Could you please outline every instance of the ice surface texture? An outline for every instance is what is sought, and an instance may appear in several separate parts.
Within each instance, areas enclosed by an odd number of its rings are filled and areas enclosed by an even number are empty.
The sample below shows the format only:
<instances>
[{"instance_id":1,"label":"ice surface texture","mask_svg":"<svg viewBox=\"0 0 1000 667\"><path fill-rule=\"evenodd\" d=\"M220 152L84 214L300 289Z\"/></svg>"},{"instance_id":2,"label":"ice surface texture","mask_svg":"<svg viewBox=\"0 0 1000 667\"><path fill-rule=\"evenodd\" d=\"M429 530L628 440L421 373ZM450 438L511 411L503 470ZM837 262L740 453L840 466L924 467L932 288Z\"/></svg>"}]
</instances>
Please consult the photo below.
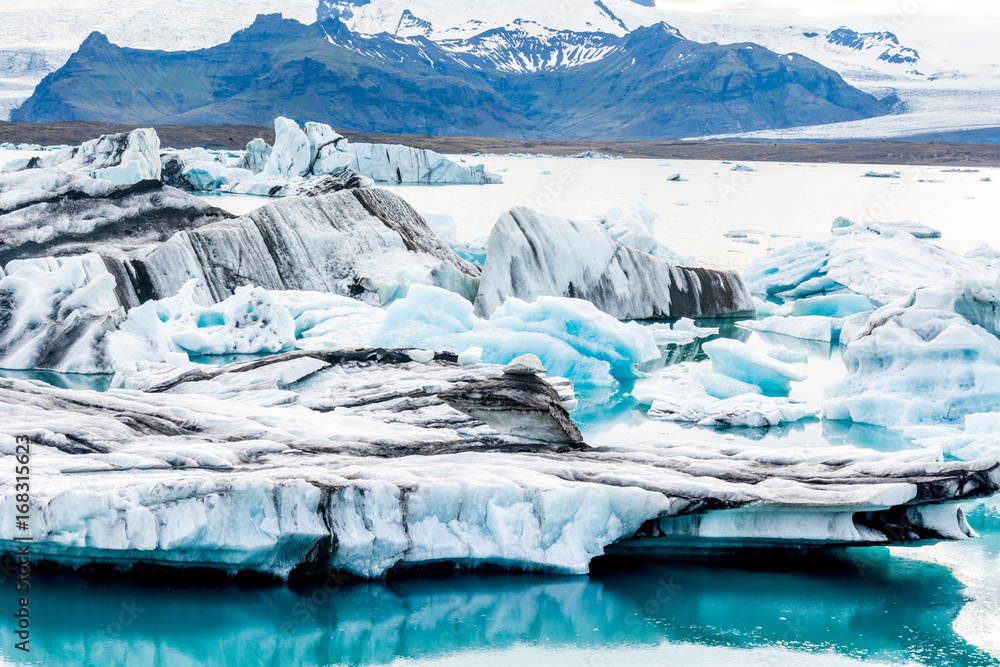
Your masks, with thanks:
<instances>
[{"instance_id":1,"label":"ice surface texture","mask_svg":"<svg viewBox=\"0 0 1000 667\"><path fill-rule=\"evenodd\" d=\"M740 277L733 273L671 266L647 253L621 245L605 234L595 225L551 216L526 208L515 208L502 215L491 233L482 282L476 302L476 313L488 317L510 296L530 301L540 296L560 296L584 299L618 319L664 319L724 316L754 313L755 307Z\"/></svg>"},{"instance_id":2,"label":"ice surface texture","mask_svg":"<svg viewBox=\"0 0 1000 667\"><path fill-rule=\"evenodd\" d=\"M691 534L757 541L882 544L934 538L963 539L972 534L956 507L931 505L993 493L1000 485L998 462L945 463L934 450L888 454L850 448L791 450L663 443L608 449L546 444L502 434L441 401L440 393L502 375L502 366L461 366L441 356L428 363L415 363L403 352L364 350L347 353L298 353L225 367L140 372L129 376L132 388L100 393L68 390L20 380L0 380L0 463L0 517L0 548L14 546L14 436L28 434L34 451L33 552L69 566L105 561L126 567L137 562L268 572L283 578L293 571L339 569L364 577L379 577L394 566L445 561L580 573L610 545L636 535L645 524L683 515L697 515L701 528Z\"/></svg>"},{"instance_id":3,"label":"ice surface texture","mask_svg":"<svg viewBox=\"0 0 1000 667\"><path fill-rule=\"evenodd\" d=\"M487 319L477 317L470 302L453 293L427 286L414 286L407 297L391 305L374 344L385 347L416 347L433 350L459 352L472 348L482 348L482 360L491 363L505 364L526 353L536 354L550 373L587 385L614 385L615 379L635 377L634 364L659 359L661 354L651 333L636 323L622 323L585 300L541 296L531 304L511 297Z\"/></svg>"},{"instance_id":4,"label":"ice surface texture","mask_svg":"<svg viewBox=\"0 0 1000 667\"><path fill-rule=\"evenodd\" d=\"M653 420L690 422L705 426L764 428L818 416L818 409L783 398L770 398L753 392L753 386L747 387L747 391L722 399L714 397L699 387L675 381L669 381L635 389L632 394L640 405L650 405L648 416ZM709 375L706 384L717 390L721 388Z\"/></svg>"},{"instance_id":5,"label":"ice surface texture","mask_svg":"<svg viewBox=\"0 0 1000 667\"><path fill-rule=\"evenodd\" d=\"M908 233L909 226L881 225L848 226L825 241L803 241L776 251L754 262L742 275L752 293L797 298L833 292L846 288L869 299L878 307L908 295L918 287L948 287L980 272L982 267L976 261L961 256Z\"/></svg>"}]
</instances>

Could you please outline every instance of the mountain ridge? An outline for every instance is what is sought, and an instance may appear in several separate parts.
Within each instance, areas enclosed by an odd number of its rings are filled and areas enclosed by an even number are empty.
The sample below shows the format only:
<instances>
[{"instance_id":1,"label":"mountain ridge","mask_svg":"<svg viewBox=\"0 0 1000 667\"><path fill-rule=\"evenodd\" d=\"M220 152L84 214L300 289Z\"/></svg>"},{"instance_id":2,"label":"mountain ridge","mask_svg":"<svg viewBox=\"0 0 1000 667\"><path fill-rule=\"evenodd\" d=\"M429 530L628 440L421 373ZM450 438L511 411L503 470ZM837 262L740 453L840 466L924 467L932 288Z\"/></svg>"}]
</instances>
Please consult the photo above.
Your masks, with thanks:
<instances>
[{"instance_id":1,"label":"mountain ridge","mask_svg":"<svg viewBox=\"0 0 1000 667\"><path fill-rule=\"evenodd\" d=\"M622 37L594 37L608 48L601 58L545 69L508 72L473 49L449 49L422 36L366 35L351 31L340 19L327 18L309 26L277 15L259 15L252 26L235 33L227 43L195 51L148 51L115 46L100 33L90 35L63 68L47 76L11 118L18 121L98 120L127 123L196 124L268 124L277 114L320 121L360 131L521 137L584 138L595 136L624 139L673 138L720 132L747 131L862 119L887 113L889 105L848 85L838 74L800 55L778 54L752 44L723 45L693 42L665 23L640 28Z\"/></svg>"}]
</instances>

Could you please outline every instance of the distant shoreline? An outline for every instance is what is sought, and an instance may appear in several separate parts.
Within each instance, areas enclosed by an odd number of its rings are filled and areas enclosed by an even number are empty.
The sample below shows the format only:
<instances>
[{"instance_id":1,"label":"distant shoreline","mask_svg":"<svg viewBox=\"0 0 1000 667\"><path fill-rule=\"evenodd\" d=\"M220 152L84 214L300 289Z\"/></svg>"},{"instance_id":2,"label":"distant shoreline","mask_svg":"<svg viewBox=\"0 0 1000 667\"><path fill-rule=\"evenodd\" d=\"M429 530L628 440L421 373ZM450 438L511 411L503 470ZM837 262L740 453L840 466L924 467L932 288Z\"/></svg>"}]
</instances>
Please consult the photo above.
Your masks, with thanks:
<instances>
[{"instance_id":1,"label":"distant shoreline","mask_svg":"<svg viewBox=\"0 0 1000 667\"><path fill-rule=\"evenodd\" d=\"M440 137L425 135L368 134L345 130L338 130L351 141L379 143L396 143L448 153L542 153L560 156L589 151L633 158L704 160L728 160L827 163L834 162L864 164L967 166L1000 166L1000 145L939 142L877 141L856 142L780 143L664 140L630 141L502 139L471 137ZM249 125L187 126L183 125L153 125L160 136L162 145L177 148L201 147L239 151L253 138L260 137L273 144L274 132L272 127ZM127 131L140 126L93 122L67 122L43 124L16 123L0 121L0 143L54 145L64 144L75 145L103 134Z\"/></svg>"}]
</instances>

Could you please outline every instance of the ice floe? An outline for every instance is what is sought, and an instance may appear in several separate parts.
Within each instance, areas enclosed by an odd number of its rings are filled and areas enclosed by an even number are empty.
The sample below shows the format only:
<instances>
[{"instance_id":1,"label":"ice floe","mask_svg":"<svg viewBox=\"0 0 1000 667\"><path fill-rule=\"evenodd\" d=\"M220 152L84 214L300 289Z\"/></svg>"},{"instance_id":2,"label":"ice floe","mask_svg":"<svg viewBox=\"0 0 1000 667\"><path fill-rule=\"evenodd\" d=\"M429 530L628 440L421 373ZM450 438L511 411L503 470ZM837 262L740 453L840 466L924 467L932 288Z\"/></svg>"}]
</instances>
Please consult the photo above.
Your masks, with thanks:
<instances>
[{"instance_id":1,"label":"ice floe","mask_svg":"<svg viewBox=\"0 0 1000 667\"><path fill-rule=\"evenodd\" d=\"M918 289L913 295L876 311L847 344L845 359L850 373L846 378L828 387L823 410L829 419L844 419L901 429L908 428L916 435L923 429L943 425L960 426L967 415L1000 410L1000 339L955 312L956 290Z\"/></svg>"},{"instance_id":2,"label":"ice floe","mask_svg":"<svg viewBox=\"0 0 1000 667\"><path fill-rule=\"evenodd\" d=\"M949 287L982 272L982 265L974 259L964 257L910 234L905 227L883 223L879 225L851 225L824 241L803 241L775 251L751 264L742 274L751 293L796 298L848 290L868 298L877 307L908 295L918 287Z\"/></svg>"},{"instance_id":3,"label":"ice floe","mask_svg":"<svg viewBox=\"0 0 1000 667\"><path fill-rule=\"evenodd\" d=\"M736 393L724 398L718 398L700 387L676 381L668 381L635 389L632 394L640 405L649 405L648 417L655 420L689 422L708 427L736 427L763 428L819 416L819 409L790 401L786 398L764 396L752 391ZM724 385L708 375L705 383L718 391ZM733 388L727 387L725 393L730 393Z\"/></svg>"},{"instance_id":4,"label":"ice floe","mask_svg":"<svg viewBox=\"0 0 1000 667\"><path fill-rule=\"evenodd\" d=\"M502 182L501 177L485 171L482 165L471 166L459 163L432 151L399 145L352 143L325 124L308 121L303 129L295 121L279 116L275 121L275 143L272 148L259 138L250 142L243 157L234 166L224 157L199 148L163 154L163 168L168 184L192 190L270 196L310 196L358 187L368 187L375 183L410 184L485 184Z\"/></svg>"},{"instance_id":5,"label":"ice floe","mask_svg":"<svg viewBox=\"0 0 1000 667\"><path fill-rule=\"evenodd\" d=\"M712 367L717 372L741 382L759 387L766 393L774 393L787 395L791 387L790 383L804 381L807 377L805 370L771 357L763 350L737 340L720 338L704 343L702 348L712 361Z\"/></svg>"}]
</instances>

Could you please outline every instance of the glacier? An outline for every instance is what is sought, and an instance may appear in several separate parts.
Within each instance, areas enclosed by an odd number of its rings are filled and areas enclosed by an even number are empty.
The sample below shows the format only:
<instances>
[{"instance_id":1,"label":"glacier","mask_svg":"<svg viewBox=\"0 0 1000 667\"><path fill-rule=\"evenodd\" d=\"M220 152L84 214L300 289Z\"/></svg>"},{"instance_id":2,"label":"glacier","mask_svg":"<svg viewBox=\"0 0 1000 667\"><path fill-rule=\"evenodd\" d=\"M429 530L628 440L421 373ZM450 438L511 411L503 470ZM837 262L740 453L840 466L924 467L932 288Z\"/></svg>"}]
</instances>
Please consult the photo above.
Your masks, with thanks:
<instances>
[{"instance_id":1,"label":"glacier","mask_svg":"<svg viewBox=\"0 0 1000 667\"><path fill-rule=\"evenodd\" d=\"M666 319L732 316L755 313L755 307L740 277L734 273L672 266L647 253L622 245L603 232L599 225L573 221L519 207L502 214L491 233L479 291L476 300L476 313L481 316L489 316L510 296L528 301L544 296L561 296L588 300L617 319Z\"/></svg>"},{"instance_id":2,"label":"glacier","mask_svg":"<svg viewBox=\"0 0 1000 667\"><path fill-rule=\"evenodd\" d=\"M671 442L633 443L628 447L592 449L583 444L551 444L504 434L444 400L456 388L468 403L491 400L489 391L467 391L468 385L506 378L502 365L459 366L448 354L416 363L402 350L357 350L337 352L295 352L227 366L164 368L152 364L124 378L130 385L103 393L55 388L35 381L0 379L0 459L14 458L15 435L29 435L38 464L33 468L33 553L71 568L96 563L210 567L227 572L263 572L279 578L334 569L367 579L413 565L438 563L493 564L516 569L584 573L593 558L609 550L670 549L675 534L754 545L794 545L804 540L830 545L906 544L928 539L965 539L974 536L956 503L996 492L1000 485L1000 463L993 459L960 463L943 461L939 451L925 450L888 454L848 447L784 450ZM0 549L14 548L12 464L0 469Z\"/></svg>"}]
</instances>

